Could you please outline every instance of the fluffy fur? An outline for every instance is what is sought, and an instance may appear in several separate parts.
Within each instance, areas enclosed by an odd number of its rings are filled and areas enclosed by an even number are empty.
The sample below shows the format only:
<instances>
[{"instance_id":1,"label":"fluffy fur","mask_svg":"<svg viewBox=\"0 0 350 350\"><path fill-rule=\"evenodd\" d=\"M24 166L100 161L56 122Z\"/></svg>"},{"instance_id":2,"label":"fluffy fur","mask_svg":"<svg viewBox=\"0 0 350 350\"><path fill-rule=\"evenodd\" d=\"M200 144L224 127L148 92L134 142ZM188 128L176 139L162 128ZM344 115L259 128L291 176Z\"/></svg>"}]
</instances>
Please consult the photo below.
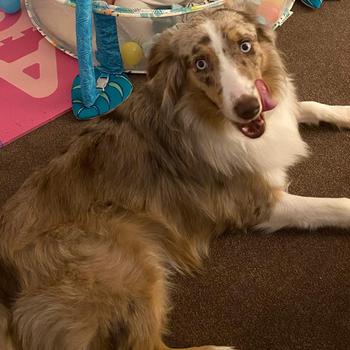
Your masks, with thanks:
<instances>
[{"instance_id":1,"label":"fluffy fur","mask_svg":"<svg viewBox=\"0 0 350 350\"><path fill-rule=\"evenodd\" d=\"M283 190L286 186L286 170L308 152L297 130L300 111L307 110L307 122L317 122L319 105L298 105L293 87L276 48L274 34L256 23L253 15L239 7L202 13L164 33L154 47L149 60L148 81L143 90L135 94L117 112L90 125L73 140L64 152L30 177L0 213L0 296L2 304L0 311L0 349L31 350L167 350L161 338L166 329L166 315L169 304L167 291L171 272L177 270L189 272L199 267L211 240L227 229L257 227L271 230L290 225L309 226L308 217L299 225L298 216L307 206L314 227L324 224L350 225L350 206L347 200L334 200L332 221L322 222L330 205L310 200L299 208L297 196L291 200ZM240 120L233 107L243 92L257 95L253 81L263 77L279 106L265 114L266 132L258 139L251 139L243 135L236 126ZM348 124L349 108L338 106L336 111L331 108L333 121ZM239 51L239 43L247 37L253 44L253 52L248 56ZM206 71L198 71L195 63L203 57L210 63ZM227 349L213 346L190 349L210 350Z\"/></svg>"}]
</instances>

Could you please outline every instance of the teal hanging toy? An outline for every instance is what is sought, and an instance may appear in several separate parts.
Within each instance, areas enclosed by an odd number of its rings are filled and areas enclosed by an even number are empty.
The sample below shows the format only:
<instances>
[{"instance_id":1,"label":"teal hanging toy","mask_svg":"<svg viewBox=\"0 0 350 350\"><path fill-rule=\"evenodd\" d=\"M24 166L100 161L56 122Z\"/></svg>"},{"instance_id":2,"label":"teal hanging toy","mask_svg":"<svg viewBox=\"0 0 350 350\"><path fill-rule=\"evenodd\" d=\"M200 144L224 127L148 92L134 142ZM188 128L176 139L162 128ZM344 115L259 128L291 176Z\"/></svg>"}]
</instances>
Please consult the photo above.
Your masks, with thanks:
<instances>
[{"instance_id":1,"label":"teal hanging toy","mask_svg":"<svg viewBox=\"0 0 350 350\"><path fill-rule=\"evenodd\" d=\"M320 8L322 4L323 0L302 0L303 3L308 6L314 8Z\"/></svg>"},{"instance_id":2,"label":"teal hanging toy","mask_svg":"<svg viewBox=\"0 0 350 350\"><path fill-rule=\"evenodd\" d=\"M72 88L72 107L75 117L80 120L85 120L107 114L125 101L130 95L132 91L132 84L124 73L124 69L120 52L117 31L116 21L114 17L100 14L93 12L93 0L75 0L76 4L76 29L77 51L79 70L79 75L75 78ZM96 58L99 63L98 67L94 67L93 60L92 35L93 22L93 18L95 27L97 52L96 50Z\"/></svg>"}]
</instances>

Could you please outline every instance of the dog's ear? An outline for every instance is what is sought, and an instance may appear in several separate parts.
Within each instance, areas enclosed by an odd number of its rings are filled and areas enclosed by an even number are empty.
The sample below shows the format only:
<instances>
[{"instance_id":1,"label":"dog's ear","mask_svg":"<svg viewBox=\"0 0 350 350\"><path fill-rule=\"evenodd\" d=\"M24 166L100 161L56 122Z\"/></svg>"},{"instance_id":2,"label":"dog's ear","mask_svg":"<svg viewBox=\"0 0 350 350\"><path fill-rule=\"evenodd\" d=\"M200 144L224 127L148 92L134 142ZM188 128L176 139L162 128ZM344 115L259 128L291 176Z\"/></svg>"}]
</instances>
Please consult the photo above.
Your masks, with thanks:
<instances>
[{"instance_id":1,"label":"dog's ear","mask_svg":"<svg viewBox=\"0 0 350 350\"><path fill-rule=\"evenodd\" d=\"M226 7L234 10L239 12L243 12L251 18L256 24L257 28L258 38L260 42L268 42L272 44L275 44L276 37L275 33L269 25L260 24L259 20L258 7L257 3L252 1L242 0L226 0L225 5Z\"/></svg>"},{"instance_id":2,"label":"dog's ear","mask_svg":"<svg viewBox=\"0 0 350 350\"><path fill-rule=\"evenodd\" d=\"M177 47L176 33L178 29L172 28L164 32L152 48L150 54L148 61L148 68L147 70L148 78L154 85L155 83L162 94L162 103L161 105L162 109L171 110L174 105L181 95L186 75L186 65L183 59L179 54Z\"/></svg>"},{"instance_id":3,"label":"dog's ear","mask_svg":"<svg viewBox=\"0 0 350 350\"><path fill-rule=\"evenodd\" d=\"M276 34L274 30L270 27L266 25L258 23L257 25L257 29L258 41L261 42L265 42L275 45L276 41Z\"/></svg>"},{"instance_id":4,"label":"dog's ear","mask_svg":"<svg viewBox=\"0 0 350 350\"><path fill-rule=\"evenodd\" d=\"M171 30L167 30L159 37L151 49L149 57L147 63L147 75L149 80L155 77L162 65L168 62L168 63L172 60L173 52L171 45L171 42L173 38L173 34Z\"/></svg>"},{"instance_id":5,"label":"dog's ear","mask_svg":"<svg viewBox=\"0 0 350 350\"><path fill-rule=\"evenodd\" d=\"M225 0L225 2L224 6L227 8L235 10L235 11L244 12L253 16L256 16L257 6L254 2L245 0Z\"/></svg>"}]
</instances>

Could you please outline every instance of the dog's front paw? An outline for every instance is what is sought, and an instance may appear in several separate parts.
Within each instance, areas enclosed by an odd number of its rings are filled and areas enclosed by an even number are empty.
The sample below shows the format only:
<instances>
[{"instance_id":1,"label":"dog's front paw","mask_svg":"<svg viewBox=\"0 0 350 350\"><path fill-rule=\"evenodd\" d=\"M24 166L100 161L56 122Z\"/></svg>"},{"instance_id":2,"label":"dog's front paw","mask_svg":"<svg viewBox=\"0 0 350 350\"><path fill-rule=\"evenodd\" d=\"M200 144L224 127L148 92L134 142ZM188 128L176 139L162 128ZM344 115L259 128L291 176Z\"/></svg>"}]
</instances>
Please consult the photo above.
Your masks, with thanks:
<instances>
[{"instance_id":1,"label":"dog's front paw","mask_svg":"<svg viewBox=\"0 0 350 350\"><path fill-rule=\"evenodd\" d=\"M350 106L335 106L333 117L334 122L338 127L343 128L350 129Z\"/></svg>"},{"instance_id":2,"label":"dog's front paw","mask_svg":"<svg viewBox=\"0 0 350 350\"><path fill-rule=\"evenodd\" d=\"M201 347L197 349L199 350L238 350L238 349L234 347L218 346L207 346L205 347Z\"/></svg>"},{"instance_id":3,"label":"dog's front paw","mask_svg":"<svg viewBox=\"0 0 350 350\"><path fill-rule=\"evenodd\" d=\"M340 128L343 128L350 129L350 106L330 106L329 108L328 106L329 115L325 114L325 121L329 123L334 124Z\"/></svg>"}]
</instances>

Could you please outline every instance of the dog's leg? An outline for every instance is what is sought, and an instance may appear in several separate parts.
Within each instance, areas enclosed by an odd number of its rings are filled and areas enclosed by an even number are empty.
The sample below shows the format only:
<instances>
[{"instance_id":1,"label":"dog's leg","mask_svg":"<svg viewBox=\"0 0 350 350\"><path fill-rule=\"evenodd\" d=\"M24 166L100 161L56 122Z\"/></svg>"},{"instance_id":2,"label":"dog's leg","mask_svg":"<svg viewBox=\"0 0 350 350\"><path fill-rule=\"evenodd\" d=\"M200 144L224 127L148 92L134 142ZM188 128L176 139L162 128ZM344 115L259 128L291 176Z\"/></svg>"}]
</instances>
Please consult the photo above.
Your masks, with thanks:
<instances>
[{"instance_id":1,"label":"dog's leg","mask_svg":"<svg viewBox=\"0 0 350 350\"><path fill-rule=\"evenodd\" d=\"M156 305L159 305L158 294L151 298L147 295L137 296L135 300L131 294L114 296L109 294L108 286L104 286L106 291L98 290L93 290L91 294L86 293L88 286L83 286L72 281L64 280L65 287L55 286L51 289L33 290L23 292L21 297L15 303L14 307L12 327L14 336L19 349L32 350L54 350L58 349L71 350L117 350L121 349L140 350L158 350L161 343L161 330L163 309L156 309ZM12 350L6 348L0 350Z\"/></svg>"},{"instance_id":2,"label":"dog's leg","mask_svg":"<svg viewBox=\"0 0 350 350\"><path fill-rule=\"evenodd\" d=\"M299 114L297 117L298 123L314 124L318 125L321 121L333 124L339 127L350 128L350 106L333 106L311 101L306 101L302 102L299 102Z\"/></svg>"},{"instance_id":3,"label":"dog's leg","mask_svg":"<svg viewBox=\"0 0 350 350\"><path fill-rule=\"evenodd\" d=\"M319 227L350 227L350 199L344 198L321 198L303 197L290 194L284 192L280 192L277 197L278 199L273 209L269 220L257 226L257 228L269 232L273 232L285 227L293 227L315 229Z\"/></svg>"}]
</instances>

